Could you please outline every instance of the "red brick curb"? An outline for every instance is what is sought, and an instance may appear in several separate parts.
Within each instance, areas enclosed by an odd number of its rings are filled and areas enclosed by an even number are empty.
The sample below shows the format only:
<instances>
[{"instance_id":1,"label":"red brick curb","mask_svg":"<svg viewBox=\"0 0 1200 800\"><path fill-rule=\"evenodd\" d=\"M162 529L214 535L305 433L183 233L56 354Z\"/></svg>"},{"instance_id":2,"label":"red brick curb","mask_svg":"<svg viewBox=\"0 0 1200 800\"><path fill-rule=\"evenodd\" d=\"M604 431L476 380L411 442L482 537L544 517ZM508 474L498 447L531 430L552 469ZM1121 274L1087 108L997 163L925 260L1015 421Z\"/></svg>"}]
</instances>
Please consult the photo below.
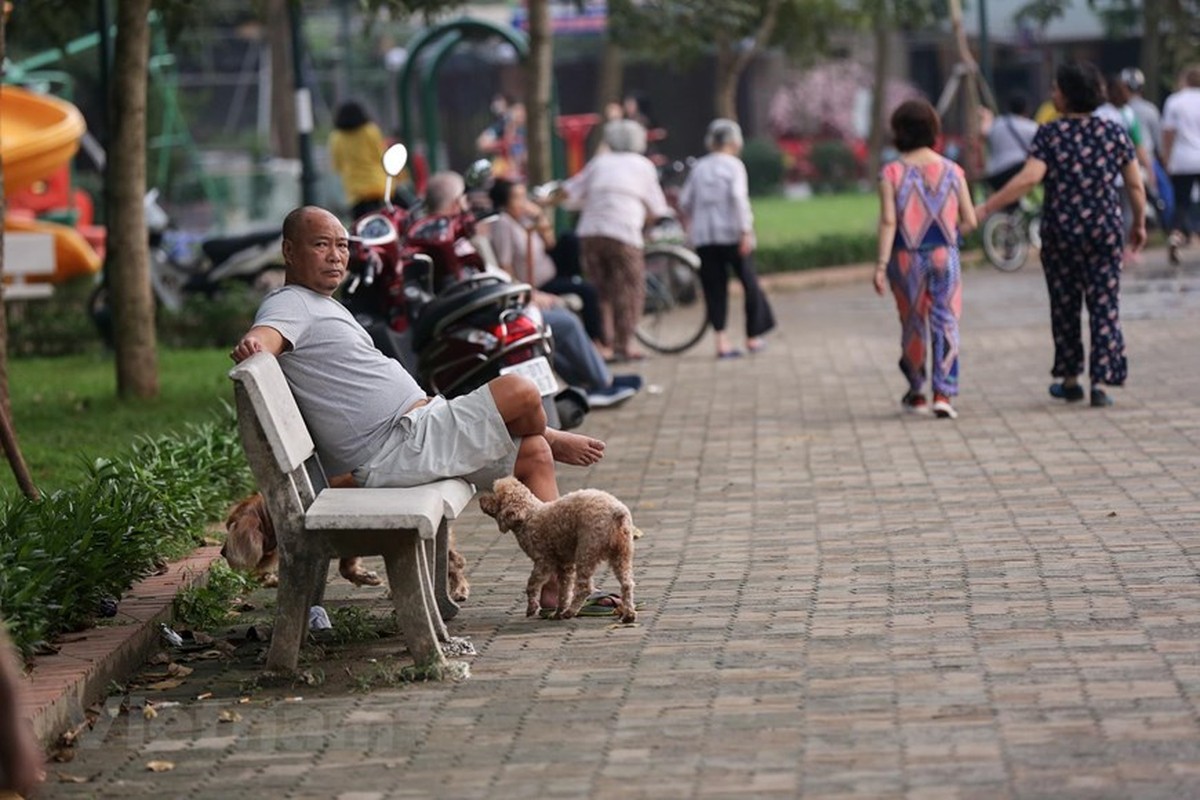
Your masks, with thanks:
<instances>
[{"instance_id":1,"label":"red brick curb","mask_svg":"<svg viewBox=\"0 0 1200 800\"><path fill-rule=\"evenodd\" d=\"M120 601L119 612L112 624L65 635L56 643L61 647L57 654L36 657L29 675L22 716L30 719L38 740L48 745L64 731L84 720L84 709L104 697L111 682L125 681L157 645L159 623L170 621L172 602L179 591L205 581L210 563L220 558L220 547L208 546L198 549L184 559L172 563L164 574L152 576L135 584Z\"/></svg>"}]
</instances>

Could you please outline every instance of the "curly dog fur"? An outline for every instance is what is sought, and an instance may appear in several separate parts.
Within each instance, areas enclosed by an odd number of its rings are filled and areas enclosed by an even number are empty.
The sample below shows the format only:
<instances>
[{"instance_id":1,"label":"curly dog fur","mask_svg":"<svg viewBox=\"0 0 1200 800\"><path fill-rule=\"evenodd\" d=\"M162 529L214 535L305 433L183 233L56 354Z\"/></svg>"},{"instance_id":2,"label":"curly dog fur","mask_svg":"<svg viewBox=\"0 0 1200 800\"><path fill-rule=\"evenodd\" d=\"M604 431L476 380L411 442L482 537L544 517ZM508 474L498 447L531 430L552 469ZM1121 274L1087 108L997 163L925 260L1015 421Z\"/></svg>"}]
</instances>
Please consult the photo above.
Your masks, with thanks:
<instances>
[{"instance_id":1,"label":"curly dog fur","mask_svg":"<svg viewBox=\"0 0 1200 800\"><path fill-rule=\"evenodd\" d=\"M480 510L495 519L501 532L513 532L521 549L535 562L527 586L527 616L535 616L540 610L539 596L543 587L552 577L557 577L559 594L556 618L565 619L576 616L592 589L593 574L601 561L607 561L621 588L621 601L614 611L625 624L636 621L632 564L635 538L641 533L634 526L629 508L610 493L594 489L584 489L569 493L551 503L541 502L516 478L497 479L491 493L480 496Z\"/></svg>"},{"instance_id":2,"label":"curly dog fur","mask_svg":"<svg viewBox=\"0 0 1200 800\"><path fill-rule=\"evenodd\" d=\"M232 568L249 572L259 578L265 586L276 586L278 581L276 573L279 559L275 529L268 513L265 501L261 494L257 493L237 502L225 521L227 537L220 553ZM470 585L465 573L465 558L456 550L452 528L450 538L448 579L450 596L457 602L465 601L469 597ZM359 557L348 557L339 560L339 575L358 586L379 586L383 581L375 572L364 570ZM348 485L335 478L334 485Z\"/></svg>"}]
</instances>

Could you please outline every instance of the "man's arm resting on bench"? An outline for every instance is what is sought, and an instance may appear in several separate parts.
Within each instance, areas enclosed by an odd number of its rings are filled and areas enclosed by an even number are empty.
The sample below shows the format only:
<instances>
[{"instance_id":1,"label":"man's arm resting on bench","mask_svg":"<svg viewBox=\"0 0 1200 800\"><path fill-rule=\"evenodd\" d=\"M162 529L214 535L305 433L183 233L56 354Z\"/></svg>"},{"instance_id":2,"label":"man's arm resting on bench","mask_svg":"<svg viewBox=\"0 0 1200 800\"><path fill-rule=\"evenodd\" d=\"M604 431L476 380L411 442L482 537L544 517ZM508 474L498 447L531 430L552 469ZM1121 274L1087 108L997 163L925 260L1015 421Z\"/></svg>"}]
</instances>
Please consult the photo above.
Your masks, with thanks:
<instances>
[{"instance_id":1,"label":"man's arm resting on bench","mask_svg":"<svg viewBox=\"0 0 1200 800\"><path fill-rule=\"evenodd\" d=\"M235 362L239 363L257 352L267 352L273 355L277 356L290 348L290 344L277 329L269 326L257 326L250 329L232 350L230 355Z\"/></svg>"}]
</instances>

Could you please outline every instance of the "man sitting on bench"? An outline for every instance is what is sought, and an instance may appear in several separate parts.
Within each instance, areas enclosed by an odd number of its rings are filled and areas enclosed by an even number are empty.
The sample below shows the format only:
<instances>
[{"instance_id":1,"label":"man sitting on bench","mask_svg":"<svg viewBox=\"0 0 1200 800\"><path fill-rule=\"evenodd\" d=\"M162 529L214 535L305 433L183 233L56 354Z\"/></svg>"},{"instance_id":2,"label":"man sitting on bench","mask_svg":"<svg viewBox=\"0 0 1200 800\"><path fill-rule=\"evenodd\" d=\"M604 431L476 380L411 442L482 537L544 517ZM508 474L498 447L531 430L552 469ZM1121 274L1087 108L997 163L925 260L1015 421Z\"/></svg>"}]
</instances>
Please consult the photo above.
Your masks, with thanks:
<instances>
[{"instance_id":1,"label":"man sitting on bench","mask_svg":"<svg viewBox=\"0 0 1200 800\"><path fill-rule=\"evenodd\" d=\"M286 268L286 284L265 296L252 326L230 353L236 363L262 351L278 356L280 365L310 431L323 465L331 476L350 472L358 485L365 487L407 487L458 476L488 490L496 478L513 474L539 498L548 502L559 497L554 461L587 467L603 458L605 443L590 437L548 428L539 391L530 380L516 375L500 376L472 393L449 400L442 397L428 398L400 363L377 350L367 332L333 295L346 275L350 244L345 228L333 213L308 205L291 211L284 220L282 252ZM556 607L556 587L549 587L542 607Z\"/></svg>"}]
</instances>

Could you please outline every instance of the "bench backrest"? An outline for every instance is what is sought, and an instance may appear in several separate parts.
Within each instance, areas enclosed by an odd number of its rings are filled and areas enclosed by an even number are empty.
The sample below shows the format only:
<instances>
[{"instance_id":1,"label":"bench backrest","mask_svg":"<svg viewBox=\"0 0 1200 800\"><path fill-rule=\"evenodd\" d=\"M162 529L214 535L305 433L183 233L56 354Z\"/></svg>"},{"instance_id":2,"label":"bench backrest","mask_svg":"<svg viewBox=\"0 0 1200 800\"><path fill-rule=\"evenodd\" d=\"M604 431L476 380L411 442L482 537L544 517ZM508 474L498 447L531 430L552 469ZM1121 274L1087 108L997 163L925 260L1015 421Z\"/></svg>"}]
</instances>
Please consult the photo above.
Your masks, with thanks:
<instances>
[{"instance_id":1,"label":"bench backrest","mask_svg":"<svg viewBox=\"0 0 1200 800\"><path fill-rule=\"evenodd\" d=\"M236 365L229 374L235 383L235 396L240 436L252 472L266 500L269 513L279 529L281 519L290 530L301 530L304 513L315 497L327 484L315 452L315 446L276 358L268 353L258 353Z\"/></svg>"}]
</instances>

